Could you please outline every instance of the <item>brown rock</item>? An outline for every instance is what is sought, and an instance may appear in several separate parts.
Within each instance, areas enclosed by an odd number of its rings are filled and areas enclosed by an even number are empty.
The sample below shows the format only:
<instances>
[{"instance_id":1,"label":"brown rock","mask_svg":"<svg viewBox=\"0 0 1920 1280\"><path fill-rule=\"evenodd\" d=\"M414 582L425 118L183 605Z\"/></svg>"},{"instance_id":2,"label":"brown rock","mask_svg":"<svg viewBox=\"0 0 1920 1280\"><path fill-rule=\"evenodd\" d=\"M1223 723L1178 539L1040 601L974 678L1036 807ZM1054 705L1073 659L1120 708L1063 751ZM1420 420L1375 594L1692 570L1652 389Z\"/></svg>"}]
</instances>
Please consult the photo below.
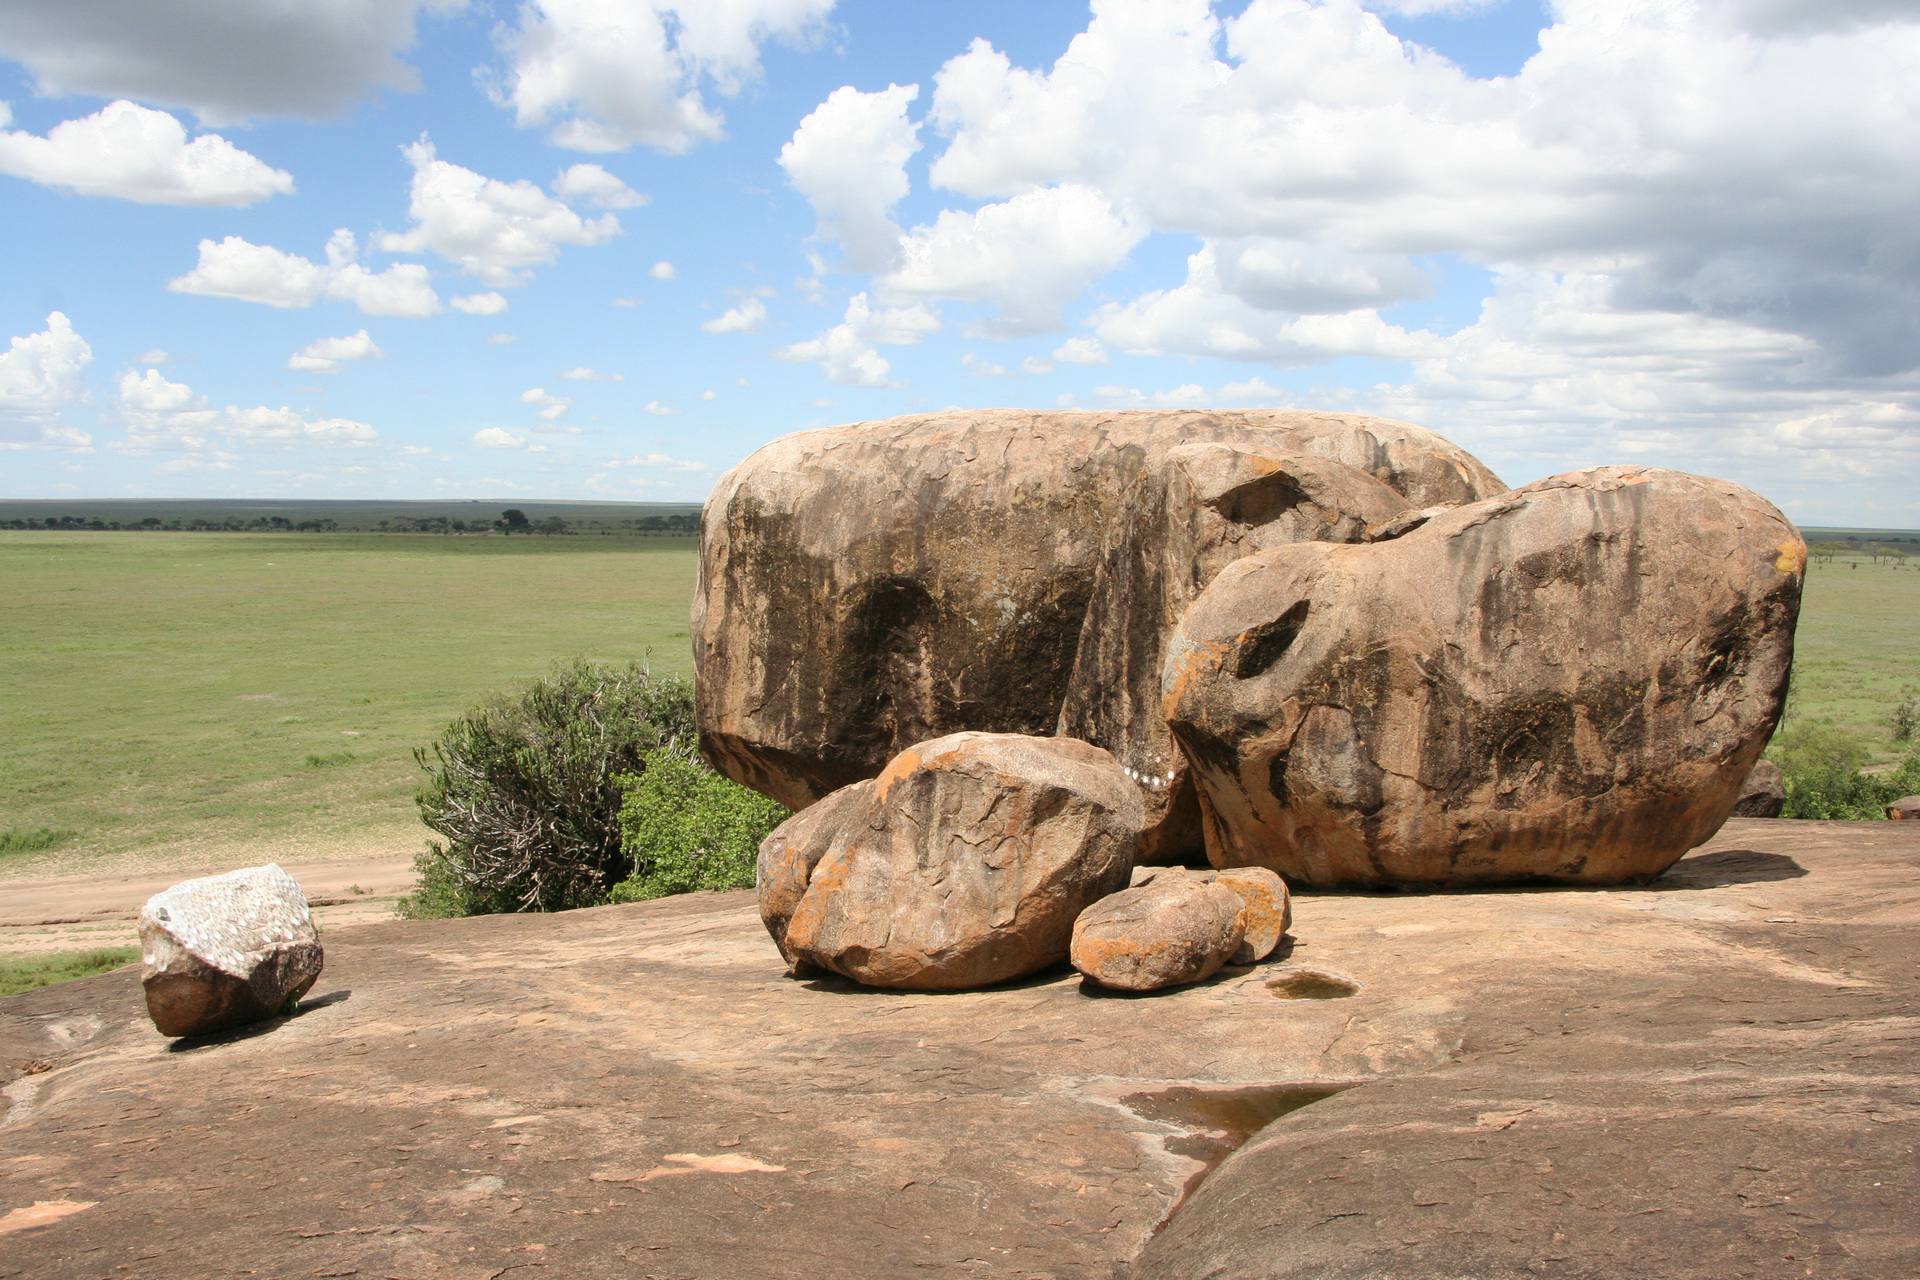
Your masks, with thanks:
<instances>
[{"instance_id":1,"label":"brown rock","mask_svg":"<svg viewBox=\"0 0 1920 1280\"><path fill-rule=\"evenodd\" d=\"M756 888L762 920L784 958L792 965L798 958L786 944L787 925L801 901L818 860L825 855L836 834L851 829L863 819L872 796L868 784L857 784L840 790L786 820L759 845L756 863Z\"/></svg>"},{"instance_id":2,"label":"brown rock","mask_svg":"<svg viewBox=\"0 0 1920 1280\"><path fill-rule=\"evenodd\" d=\"M785 954L871 986L929 990L974 988L1022 977L1065 959L1075 919L1084 907L1124 884L1142 817L1138 794L1107 752L1078 741L963 732L921 744L896 757L876 780L856 784L823 803L824 816L803 812L773 833L762 915ZM811 865L804 892L791 904L795 868Z\"/></svg>"},{"instance_id":3,"label":"brown rock","mask_svg":"<svg viewBox=\"0 0 1920 1280\"><path fill-rule=\"evenodd\" d=\"M863 778L915 743L960 729L1050 735L1060 731L1099 570L1122 544L1144 554L1133 529L1139 506L1182 476L1226 500L1223 508L1193 515L1225 532L1276 523L1303 536L1359 536L1354 525L1385 516L1389 490L1409 508L1472 501L1504 488L1468 454L1417 427L1348 415L1272 411L1103 413L999 410L943 413L806 432L768 444L720 480L703 513L700 581L692 618L702 749L720 771L796 809ZM1108 609L1114 617L1145 616L1150 636L1090 667L1069 721L1111 732L1152 719L1159 675L1157 645L1178 614L1156 619L1130 584L1145 578L1119 572ZM1297 484L1224 475L1249 466L1235 457L1169 459L1181 447L1209 443L1286 461ZM1162 739L1101 739L1144 779L1166 773ZM1105 711L1094 671L1124 670L1127 681L1107 688L1124 705ZM1349 509L1346 494L1363 489L1373 496ZM1351 480L1331 465L1366 473ZM1236 511L1236 492L1255 505Z\"/></svg>"},{"instance_id":4,"label":"brown rock","mask_svg":"<svg viewBox=\"0 0 1920 1280\"><path fill-rule=\"evenodd\" d=\"M1099 985L1119 990L1147 991L1204 981L1232 958L1245 936L1241 895L1209 878L1171 871L1104 898L1085 909L1073 925L1070 958L1075 969Z\"/></svg>"},{"instance_id":5,"label":"brown rock","mask_svg":"<svg viewBox=\"0 0 1920 1280\"><path fill-rule=\"evenodd\" d=\"M1238 443L1180 444L1140 474L1129 516L1118 521L1097 569L1060 717L1059 732L1108 747L1142 789L1147 820L1138 857L1143 861L1172 861L1201 848L1198 803L1162 712L1159 679L1172 626L1225 565L1255 551L1302 541L1361 542L1369 527L1407 509L1407 499L1367 472L1319 457Z\"/></svg>"},{"instance_id":6,"label":"brown rock","mask_svg":"<svg viewBox=\"0 0 1920 1280\"><path fill-rule=\"evenodd\" d=\"M1236 964L1252 964L1264 960L1275 951L1291 923L1290 895L1284 881L1275 873L1263 866L1223 870L1217 873L1216 882L1231 890L1242 900L1244 937L1230 961Z\"/></svg>"},{"instance_id":7,"label":"brown rock","mask_svg":"<svg viewBox=\"0 0 1920 1280\"><path fill-rule=\"evenodd\" d=\"M1752 818L1778 818L1785 804L1786 795L1783 776L1778 766L1769 760L1761 759L1755 763L1745 779L1730 816Z\"/></svg>"},{"instance_id":8,"label":"brown rock","mask_svg":"<svg viewBox=\"0 0 1920 1280\"><path fill-rule=\"evenodd\" d=\"M1181 622L1166 668L1166 712L1201 789L1209 859L1219 866L1264 865L1309 885L1453 886L1528 878L1607 884L1655 875L1723 823L1782 709L1804 563L1804 543L1774 507L1739 487L1670 471L1607 467L1563 476L1437 517L1395 540L1367 545L1296 544L1243 558L1222 571Z\"/></svg>"},{"instance_id":9,"label":"brown rock","mask_svg":"<svg viewBox=\"0 0 1920 1280\"><path fill-rule=\"evenodd\" d=\"M1254 964L1272 955L1291 923L1290 896L1283 880L1268 868L1256 867L1210 870L1150 865L1135 866L1127 887L1137 888L1163 878L1185 877L1220 883L1235 892L1242 901L1244 937L1231 959L1233 964Z\"/></svg>"},{"instance_id":10,"label":"brown rock","mask_svg":"<svg viewBox=\"0 0 1920 1280\"><path fill-rule=\"evenodd\" d=\"M1911 795L1897 800L1887 807L1887 817L1891 820L1920 820L1920 795Z\"/></svg>"},{"instance_id":11,"label":"brown rock","mask_svg":"<svg viewBox=\"0 0 1920 1280\"><path fill-rule=\"evenodd\" d=\"M289 1009L311 986L322 969L323 954L300 886L275 863L182 882L148 899L137 921L143 960L142 980L149 1014L162 1034L178 1037L208 1034L265 1019Z\"/></svg>"}]
</instances>

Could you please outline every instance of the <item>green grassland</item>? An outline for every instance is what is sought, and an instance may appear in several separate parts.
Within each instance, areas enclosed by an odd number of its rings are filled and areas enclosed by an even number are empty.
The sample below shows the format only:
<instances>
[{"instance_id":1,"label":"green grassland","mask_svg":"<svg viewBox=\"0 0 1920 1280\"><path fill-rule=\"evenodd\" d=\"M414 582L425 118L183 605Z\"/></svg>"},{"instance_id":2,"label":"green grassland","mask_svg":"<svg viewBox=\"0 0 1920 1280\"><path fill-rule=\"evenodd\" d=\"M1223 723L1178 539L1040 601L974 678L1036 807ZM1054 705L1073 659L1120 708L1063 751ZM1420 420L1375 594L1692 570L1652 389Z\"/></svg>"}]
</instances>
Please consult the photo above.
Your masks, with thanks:
<instances>
[{"instance_id":1,"label":"green grassland","mask_svg":"<svg viewBox=\"0 0 1920 1280\"><path fill-rule=\"evenodd\" d=\"M420 777L410 754L468 706L541 673L556 659L575 654L606 660L646 659L661 673L690 670L687 611L695 576L692 538L449 538L338 534L171 534L0 532L0 605L5 641L0 670L0 833L0 874L48 870L109 855L178 862L207 847L249 842L282 858L405 854L420 844L410 799Z\"/></svg>"},{"instance_id":2,"label":"green grassland","mask_svg":"<svg viewBox=\"0 0 1920 1280\"><path fill-rule=\"evenodd\" d=\"M0 956L0 997L18 994L44 986L93 976L126 966L139 960L139 950L129 947L112 947L80 952L61 952L22 956Z\"/></svg>"},{"instance_id":3,"label":"green grassland","mask_svg":"<svg viewBox=\"0 0 1920 1280\"><path fill-rule=\"evenodd\" d=\"M1868 747L1872 761L1884 765L1920 748L1920 742L1894 743L1889 722L1894 706L1907 696L1920 697L1920 558L1900 565L1844 556L1809 564L1796 640L1794 672L1785 724L1825 721L1847 731Z\"/></svg>"},{"instance_id":4,"label":"green grassland","mask_svg":"<svg viewBox=\"0 0 1920 1280\"><path fill-rule=\"evenodd\" d=\"M410 754L468 706L541 673L556 659L575 654L606 660L647 658L660 673L689 670L688 605L696 576L692 538L64 533L0 531L0 606L5 642L0 671L0 876L121 862L236 861L250 850L279 858L405 856L421 844L411 799L420 776ZM1920 693L1920 566L1841 559L1809 567L1789 718L1830 721L1860 736L1881 763L1903 754L1888 730L1891 707L1908 691Z\"/></svg>"}]
</instances>

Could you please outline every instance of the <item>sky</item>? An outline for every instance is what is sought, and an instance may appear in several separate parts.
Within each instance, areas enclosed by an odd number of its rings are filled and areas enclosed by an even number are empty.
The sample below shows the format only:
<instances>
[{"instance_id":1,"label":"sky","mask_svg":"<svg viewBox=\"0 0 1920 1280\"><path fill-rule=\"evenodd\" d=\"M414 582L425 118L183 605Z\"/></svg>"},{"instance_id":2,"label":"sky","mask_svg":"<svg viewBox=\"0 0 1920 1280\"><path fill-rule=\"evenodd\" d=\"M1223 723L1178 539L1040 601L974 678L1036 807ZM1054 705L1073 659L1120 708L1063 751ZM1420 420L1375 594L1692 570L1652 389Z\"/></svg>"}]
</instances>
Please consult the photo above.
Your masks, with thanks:
<instances>
[{"instance_id":1,"label":"sky","mask_svg":"<svg viewBox=\"0 0 1920 1280\"><path fill-rule=\"evenodd\" d=\"M1305 407L1365 412L1426 425L1475 452L1512 485L1607 462L1673 467L1748 484L1802 523L1920 528L1920 12L1906 0L933 0L89 0L0 0L0 497L354 497L702 500L721 473L770 439L810 427L954 407Z\"/></svg>"}]
</instances>

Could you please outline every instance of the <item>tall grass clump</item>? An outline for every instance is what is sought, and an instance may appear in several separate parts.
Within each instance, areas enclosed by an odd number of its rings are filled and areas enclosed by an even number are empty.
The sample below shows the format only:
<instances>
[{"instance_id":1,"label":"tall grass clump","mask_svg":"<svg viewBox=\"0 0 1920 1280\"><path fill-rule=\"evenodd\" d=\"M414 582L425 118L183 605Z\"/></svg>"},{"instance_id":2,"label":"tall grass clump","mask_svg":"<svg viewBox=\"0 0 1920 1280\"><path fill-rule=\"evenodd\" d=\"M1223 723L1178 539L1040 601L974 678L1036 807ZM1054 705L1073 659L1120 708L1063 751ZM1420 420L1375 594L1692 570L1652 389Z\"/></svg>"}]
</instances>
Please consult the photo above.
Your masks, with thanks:
<instances>
[{"instance_id":1,"label":"tall grass clump","mask_svg":"<svg viewBox=\"0 0 1920 1280\"><path fill-rule=\"evenodd\" d=\"M424 823L440 835L418 859L419 889L401 902L401 913L414 918L528 911L555 911L600 903L633 866L622 847L620 816L623 777L645 774L649 754L664 749L690 755L695 740L691 684L682 678L655 678L642 665L608 666L573 659L523 690L496 698L452 722L431 745L414 752L428 779L416 797Z\"/></svg>"},{"instance_id":2,"label":"tall grass clump","mask_svg":"<svg viewBox=\"0 0 1920 1280\"><path fill-rule=\"evenodd\" d=\"M35 829L15 828L0 830L0 857L46 851L72 840L76 833L70 830L40 827Z\"/></svg>"},{"instance_id":3,"label":"tall grass clump","mask_svg":"<svg viewBox=\"0 0 1920 1280\"><path fill-rule=\"evenodd\" d=\"M626 790L620 816L625 851L632 861L632 875L612 889L613 902L643 900L696 891L753 887L758 846L789 814L783 806L717 773L691 752L666 747L649 755L644 773L625 779Z\"/></svg>"}]
</instances>

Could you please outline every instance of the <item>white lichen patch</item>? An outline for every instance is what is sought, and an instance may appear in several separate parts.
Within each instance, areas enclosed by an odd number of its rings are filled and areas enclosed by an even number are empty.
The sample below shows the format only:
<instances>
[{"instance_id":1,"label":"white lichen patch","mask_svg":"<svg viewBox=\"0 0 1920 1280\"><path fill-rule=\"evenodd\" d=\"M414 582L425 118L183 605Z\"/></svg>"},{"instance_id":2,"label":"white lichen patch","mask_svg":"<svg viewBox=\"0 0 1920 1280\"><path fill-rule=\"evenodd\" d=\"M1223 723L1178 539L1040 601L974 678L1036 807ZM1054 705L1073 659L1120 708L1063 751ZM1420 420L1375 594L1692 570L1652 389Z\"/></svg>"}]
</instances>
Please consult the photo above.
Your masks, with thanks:
<instances>
[{"instance_id":1,"label":"white lichen patch","mask_svg":"<svg viewBox=\"0 0 1920 1280\"><path fill-rule=\"evenodd\" d=\"M315 940L308 903L298 883L277 863L181 882L151 897L138 918L143 962L149 973L168 971L189 957L242 980L253 970L262 954L282 945Z\"/></svg>"}]
</instances>

